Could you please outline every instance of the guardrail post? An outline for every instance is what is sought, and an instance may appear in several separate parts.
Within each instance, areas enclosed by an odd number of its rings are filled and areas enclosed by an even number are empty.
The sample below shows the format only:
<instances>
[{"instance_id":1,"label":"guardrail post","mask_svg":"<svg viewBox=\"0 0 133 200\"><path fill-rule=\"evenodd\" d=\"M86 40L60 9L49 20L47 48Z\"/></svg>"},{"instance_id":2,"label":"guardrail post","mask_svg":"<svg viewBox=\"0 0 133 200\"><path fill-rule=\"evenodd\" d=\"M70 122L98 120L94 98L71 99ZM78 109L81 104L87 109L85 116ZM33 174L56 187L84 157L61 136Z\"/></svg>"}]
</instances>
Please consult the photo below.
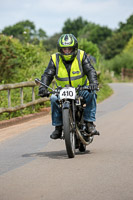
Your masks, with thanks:
<instances>
[{"instance_id":1,"label":"guardrail post","mask_svg":"<svg viewBox=\"0 0 133 200\"><path fill-rule=\"evenodd\" d=\"M125 76L125 72L124 68L121 68L121 76L122 82L124 80Z\"/></svg>"},{"instance_id":2,"label":"guardrail post","mask_svg":"<svg viewBox=\"0 0 133 200\"><path fill-rule=\"evenodd\" d=\"M8 107L11 107L11 100L10 89L8 89Z\"/></svg>"},{"instance_id":3,"label":"guardrail post","mask_svg":"<svg viewBox=\"0 0 133 200\"><path fill-rule=\"evenodd\" d=\"M35 99L35 96L34 85L32 88L32 101L36 100Z\"/></svg>"},{"instance_id":4,"label":"guardrail post","mask_svg":"<svg viewBox=\"0 0 133 200\"><path fill-rule=\"evenodd\" d=\"M20 90L20 95L21 101L21 105L23 105L23 87L21 87Z\"/></svg>"},{"instance_id":5,"label":"guardrail post","mask_svg":"<svg viewBox=\"0 0 133 200\"><path fill-rule=\"evenodd\" d=\"M32 88L32 101L35 101L35 96L34 85ZM33 104L32 109L35 110L35 106Z\"/></svg>"},{"instance_id":6,"label":"guardrail post","mask_svg":"<svg viewBox=\"0 0 133 200\"><path fill-rule=\"evenodd\" d=\"M11 90L9 88L8 90L8 105L9 109L11 106L11 92L10 94ZM10 112L8 112L9 116L9 120L11 117Z\"/></svg>"}]
</instances>

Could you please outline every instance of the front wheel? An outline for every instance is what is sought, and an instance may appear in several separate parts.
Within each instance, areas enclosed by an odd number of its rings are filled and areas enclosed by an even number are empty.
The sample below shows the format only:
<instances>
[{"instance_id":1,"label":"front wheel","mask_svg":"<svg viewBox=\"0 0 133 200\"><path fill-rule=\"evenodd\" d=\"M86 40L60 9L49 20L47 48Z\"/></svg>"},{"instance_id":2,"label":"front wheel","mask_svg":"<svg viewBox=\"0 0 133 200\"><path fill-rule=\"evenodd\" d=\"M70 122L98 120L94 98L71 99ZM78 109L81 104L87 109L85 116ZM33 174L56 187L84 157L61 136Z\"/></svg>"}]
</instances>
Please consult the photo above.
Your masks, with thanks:
<instances>
[{"instance_id":1,"label":"front wheel","mask_svg":"<svg viewBox=\"0 0 133 200\"><path fill-rule=\"evenodd\" d=\"M73 131L73 122L71 110L67 108L68 109L63 109L63 113L62 111L63 116L63 120L64 134L65 142L67 153L69 158L74 158L75 156L75 133Z\"/></svg>"}]
</instances>

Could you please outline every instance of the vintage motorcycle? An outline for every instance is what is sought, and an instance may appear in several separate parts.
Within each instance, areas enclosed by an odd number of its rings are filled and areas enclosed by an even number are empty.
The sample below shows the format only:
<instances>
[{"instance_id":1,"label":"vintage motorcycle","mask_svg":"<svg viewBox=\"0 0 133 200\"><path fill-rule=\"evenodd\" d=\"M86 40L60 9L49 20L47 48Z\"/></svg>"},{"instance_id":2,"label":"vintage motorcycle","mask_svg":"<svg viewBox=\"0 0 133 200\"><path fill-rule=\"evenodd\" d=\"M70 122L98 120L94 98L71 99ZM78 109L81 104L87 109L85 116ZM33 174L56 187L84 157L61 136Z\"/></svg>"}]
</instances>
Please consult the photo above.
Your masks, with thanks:
<instances>
[{"instance_id":1,"label":"vintage motorcycle","mask_svg":"<svg viewBox=\"0 0 133 200\"><path fill-rule=\"evenodd\" d=\"M75 156L75 151L77 148L81 152L85 152L86 150L86 146L93 142L94 135L88 134L86 130L86 124L84 123L83 116L83 112L85 107L85 103L82 98L83 97L79 96L79 91L84 90L89 90L89 86L87 86L81 87L80 85L76 88L69 86L69 85L63 88L62 87L58 87L54 90L55 89L51 88L43 83L37 78L35 80L36 84L44 86L50 89L51 91L50 93L48 90L48 95L53 94L54 94L60 97L59 98L58 102L62 109L63 132L61 139L64 139L67 152L69 158L74 158ZM95 135L99 135L98 131Z\"/></svg>"}]
</instances>

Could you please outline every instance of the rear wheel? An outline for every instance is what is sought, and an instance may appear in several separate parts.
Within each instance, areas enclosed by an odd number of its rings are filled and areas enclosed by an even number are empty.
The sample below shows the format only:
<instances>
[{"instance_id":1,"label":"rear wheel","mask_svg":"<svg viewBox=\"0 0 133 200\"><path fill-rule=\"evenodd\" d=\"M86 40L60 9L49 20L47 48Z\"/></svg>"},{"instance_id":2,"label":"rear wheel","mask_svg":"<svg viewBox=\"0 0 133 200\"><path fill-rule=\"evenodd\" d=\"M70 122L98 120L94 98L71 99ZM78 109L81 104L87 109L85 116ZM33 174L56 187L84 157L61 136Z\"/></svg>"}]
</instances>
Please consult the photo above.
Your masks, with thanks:
<instances>
[{"instance_id":1,"label":"rear wheel","mask_svg":"<svg viewBox=\"0 0 133 200\"><path fill-rule=\"evenodd\" d=\"M74 158L75 156L75 133L73 131L73 123L72 114L70 109L63 109L63 120L64 134L65 142L67 153L69 158Z\"/></svg>"}]
</instances>

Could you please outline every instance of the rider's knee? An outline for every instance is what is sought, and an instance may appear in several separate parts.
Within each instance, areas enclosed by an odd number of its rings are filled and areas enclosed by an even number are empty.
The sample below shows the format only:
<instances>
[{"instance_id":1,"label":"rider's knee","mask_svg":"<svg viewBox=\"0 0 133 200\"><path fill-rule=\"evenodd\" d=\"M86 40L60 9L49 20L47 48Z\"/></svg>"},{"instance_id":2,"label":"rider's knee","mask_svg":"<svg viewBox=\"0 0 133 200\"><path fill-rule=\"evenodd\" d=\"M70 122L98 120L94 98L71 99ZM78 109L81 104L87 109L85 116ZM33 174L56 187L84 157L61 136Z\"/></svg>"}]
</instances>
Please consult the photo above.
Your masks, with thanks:
<instances>
[{"instance_id":1,"label":"rider's knee","mask_svg":"<svg viewBox=\"0 0 133 200\"><path fill-rule=\"evenodd\" d=\"M53 95L51 95L50 99L51 103L53 103L57 101L57 96Z\"/></svg>"}]
</instances>

